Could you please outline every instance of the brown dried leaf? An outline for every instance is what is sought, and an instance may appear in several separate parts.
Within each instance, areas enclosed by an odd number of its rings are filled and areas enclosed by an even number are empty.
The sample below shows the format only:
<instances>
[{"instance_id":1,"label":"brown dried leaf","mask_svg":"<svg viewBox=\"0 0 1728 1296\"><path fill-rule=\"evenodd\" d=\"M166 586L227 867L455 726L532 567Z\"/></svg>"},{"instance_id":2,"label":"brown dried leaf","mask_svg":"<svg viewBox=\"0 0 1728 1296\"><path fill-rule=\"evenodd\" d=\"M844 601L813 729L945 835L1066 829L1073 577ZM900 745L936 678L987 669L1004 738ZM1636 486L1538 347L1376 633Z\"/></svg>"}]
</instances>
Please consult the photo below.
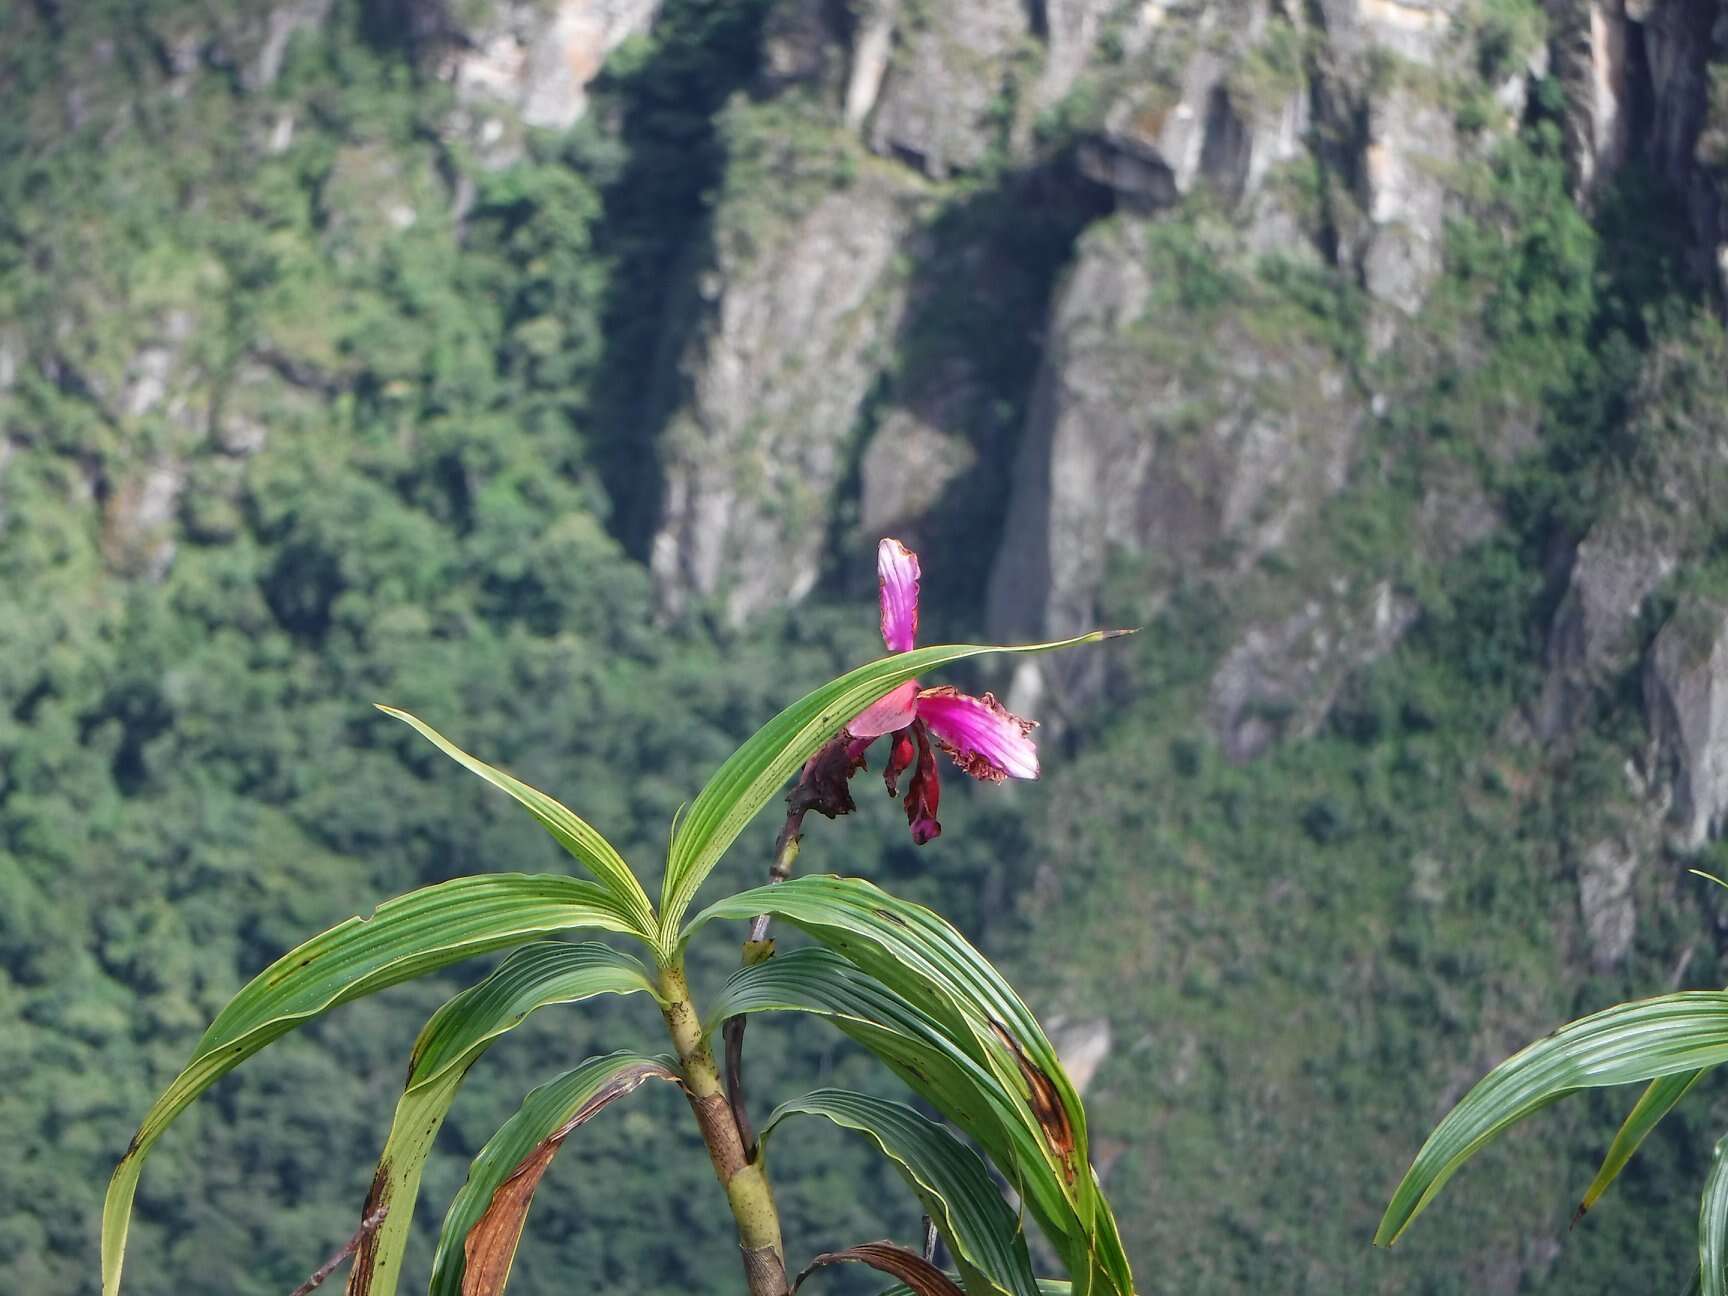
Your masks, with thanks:
<instances>
[{"instance_id":1,"label":"brown dried leaf","mask_svg":"<svg viewBox=\"0 0 1728 1296\"><path fill-rule=\"evenodd\" d=\"M350 1245L356 1262L350 1270L345 1289L347 1296L367 1296L372 1284L373 1268L372 1258L377 1248L378 1226L390 1209L389 1193L391 1182L388 1163L380 1163L362 1210L362 1222Z\"/></svg>"},{"instance_id":2,"label":"brown dried leaf","mask_svg":"<svg viewBox=\"0 0 1728 1296\"><path fill-rule=\"evenodd\" d=\"M944 1273L917 1253L887 1241L860 1244L837 1252L818 1255L798 1276L794 1284L794 1292L816 1268L847 1262L862 1263L897 1278L919 1296L965 1296L964 1292Z\"/></svg>"},{"instance_id":3,"label":"brown dried leaf","mask_svg":"<svg viewBox=\"0 0 1728 1296\"><path fill-rule=\"evenodd\" d=\"M619 1074L578 1109L565 1124L535 1147L497 1188L485 1212L469 1231L463 1245L465 1259L462 1283L462 1296L499 1296L504 1290L534 1193L540 1181L565 1138L607 1106L652 1077L679 1082L678 1074L659 1064L645 1063Z\"/></svg>"}]
</instances>

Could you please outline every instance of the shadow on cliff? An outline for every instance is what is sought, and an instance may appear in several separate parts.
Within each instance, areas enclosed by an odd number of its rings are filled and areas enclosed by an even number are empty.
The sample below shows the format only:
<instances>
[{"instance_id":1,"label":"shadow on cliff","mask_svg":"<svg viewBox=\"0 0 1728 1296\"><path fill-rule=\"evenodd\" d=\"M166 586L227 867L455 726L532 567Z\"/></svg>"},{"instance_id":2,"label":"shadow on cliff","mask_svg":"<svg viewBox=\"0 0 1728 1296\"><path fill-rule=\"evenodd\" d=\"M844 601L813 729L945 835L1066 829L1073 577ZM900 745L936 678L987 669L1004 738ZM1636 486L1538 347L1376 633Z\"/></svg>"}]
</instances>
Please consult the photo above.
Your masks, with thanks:
<instances>
[{"instance_id":1,"label":"shadow on cliff","mask_svg":"<svg viewBox=\"0 0 1728 1296\"><path fill-rule=\"evenodd\" d=\"M982 620L981 599L1009 517L1015 461L1025 428L1060 282L1083 230L1115 209L1113 191L1081 174L1070 147L1023 167L1004 170L948 204L912 246L911 300L895 339L894 356L861 416L849 471L839 486L838 497L849 506L834 511L826 553L848 554L847 534L863 523L902 530L908 539L946 557L926 574L927 607L951 609L970 626ZM895 441L899 411L942 436L964 441L963 468L944 484L936 498L897 516L870 500L864 457L918 452ZM857 572L825 572L828 588L852 587Z\"/></svg>"},{"instance_id":2,"label":"shadow on cliff","mask_svg":"<svg viewBox=\"0 0 1728 1296\"><path fill-rule=\"evenodd\" d=\"M605 189L597 245L613 266L603 315L604 345L595 410L596 458L614 510L610 528L629 553L645 560L656 519L661 477L657 448L662 428L676 405L669 373L694 309L680 311L680 303L693 301L697 275L713 260L708 215L727 160L716 123L725 100L757 78L768 0L668 0L656 23L651 44L640 60L614 58L595 86L597 100L617 113L624 163Z\"/></svg>"}]
</instances>

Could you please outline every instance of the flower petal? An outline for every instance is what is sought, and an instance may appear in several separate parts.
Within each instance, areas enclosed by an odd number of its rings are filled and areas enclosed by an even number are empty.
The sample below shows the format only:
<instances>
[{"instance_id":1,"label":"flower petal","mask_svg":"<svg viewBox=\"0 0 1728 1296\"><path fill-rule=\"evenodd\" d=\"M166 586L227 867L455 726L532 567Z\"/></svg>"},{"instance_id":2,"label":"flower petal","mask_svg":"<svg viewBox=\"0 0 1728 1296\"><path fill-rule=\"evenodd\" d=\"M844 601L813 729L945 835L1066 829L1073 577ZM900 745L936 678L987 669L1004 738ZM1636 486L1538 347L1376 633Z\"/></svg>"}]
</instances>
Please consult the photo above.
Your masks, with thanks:
<instances>
[{"instance_id":1,"label":"flower petal","mask_svg":"<svg viewBox=\"0 0 1728 1296\"><path fill-rule=\"evenodd\" d=\"M850 777L865 766L864 753L870 744L870 740L856 739L842 733L823 746L806 762L799 781L787 796L790 813L799 814L814 810L831 819L853 812L856 808L848 787Z\"/></svg>"},{"instance_id":2,"label":"flower petal","mask_svg":"<svg viewBox=\"0 0 1728 1296\"><path fill-rule=\"evenodd\" d=\"M873 738L908 727L915 717L918 694L917 681L907 681L868 707L846 726L846 730L852 737L863 739Z\"/></svg>"},{"instance_id":3,"label":"flower petal","mask_svg":"<svg viewBox=\"0 0 1728 1296\"><path fill-rule=\"evenodd\" d=\"M895 653L909 651L915 645L918 622L918 606L921 571L917 555L896 539L885 538L880 541L878 551L878 571L882 637L889 651Z\"/></svg>"},{"instance_id":4,"label":"flower petal","mask_svg":"<svg viewBox=\"0 0 1728 1296\"><path fill-rule=\"evenodd\" d=\"M883 770L884 783L890 796L899 797L898 779L913 763L916 758L912 729L903 729L895 733L891 741L890 753Z\"/></svg>"},{"instance_id":5,"label":"flower petal","mask_svg":"<svg viewBox=\"0 0 1728 1296\"><path fill-rule=\"evenodd\" d=\"M912 779L903 803L914 844L922 847L941 834L941 825L936 818L940 795L939 778L924 724L915 724L912 729L917 749L917 759Z\"/></svg>"},{"instance_id":6,"label":"flower petal","mask_svg":"<svg viewBox=\"0 0 1728 1296\"><path fill-rule=\"evenodd\" d=\"M970 776L987 781L999 781L1006 777L1034 779L1040 775L1036 747L1028 735L1035 724L1009 712L989 692L978 698L961 693L950 685L921 691L916 702L917 713L943 748Z\"/></svg>"}]
</instances>

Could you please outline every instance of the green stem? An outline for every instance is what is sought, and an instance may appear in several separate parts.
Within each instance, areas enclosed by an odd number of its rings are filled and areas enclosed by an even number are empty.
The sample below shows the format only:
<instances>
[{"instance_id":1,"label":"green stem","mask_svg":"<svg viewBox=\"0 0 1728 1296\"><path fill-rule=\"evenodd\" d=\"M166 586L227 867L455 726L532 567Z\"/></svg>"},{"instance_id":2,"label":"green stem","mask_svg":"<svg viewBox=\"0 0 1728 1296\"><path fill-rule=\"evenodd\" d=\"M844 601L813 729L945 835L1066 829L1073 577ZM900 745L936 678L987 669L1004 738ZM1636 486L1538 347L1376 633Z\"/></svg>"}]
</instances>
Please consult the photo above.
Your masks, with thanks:
<instances>
[{"instance_id":1,"label":"green stem","mask_svg":"<svg viewBox=\"0 0 1728 1296\"><path fill-rule=\"evenodd\" d=\"M669 966L661 969L662 1011L684 1072L688 1096L719 1181L725 1190L737 1228L750 1296L786 1296L788 1288L777 1208L762 1163L750 1161L732 1113L681 966Z\"/></svg>"}]
</instances>

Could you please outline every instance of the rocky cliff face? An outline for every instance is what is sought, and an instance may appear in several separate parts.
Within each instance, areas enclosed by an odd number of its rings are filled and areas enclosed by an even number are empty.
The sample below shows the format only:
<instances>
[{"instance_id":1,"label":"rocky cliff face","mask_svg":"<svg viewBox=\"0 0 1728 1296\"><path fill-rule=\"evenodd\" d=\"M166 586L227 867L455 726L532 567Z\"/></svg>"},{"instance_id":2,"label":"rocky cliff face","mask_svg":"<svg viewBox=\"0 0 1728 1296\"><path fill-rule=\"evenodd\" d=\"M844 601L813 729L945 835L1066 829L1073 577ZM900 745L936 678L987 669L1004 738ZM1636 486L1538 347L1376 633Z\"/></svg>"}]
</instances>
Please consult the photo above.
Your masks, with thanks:
<instances>
[{"instance_id":1,"label":"rocky cliff face","mask_svg":"<svg viewBox=\"0 0 1728 1296\"><path fill-rule=\"evenodd\" d=\"M1298 529L1345 476L1369 398L1343 359L1310 341L1259 335L1249 321L1266 303L1214 313L1209 342L1171 355L1170 323L1187 305L1156 297L1174 269L1152 236L1173 204L1202 200L1217 212L1203 255L1244 267L1263 255L1328 269L1367 291L1371 346L1389 348L1438 271L1446 204L1445 172L1459 154L1447 87L1473 73L1476 33L1466 12L1427 4L1334 4L1303 12L1259 2L1178 10L1074 0L1039 7L864 5L840 23L819 5L780 5L770 23L768 100L797 98L805 131L855 137L873 157L871 186L833 211L857 243L912 245L980 187L1066 148L1116 216L1076 242L1072 266L1035 321L1003 321L1042 333L1038 372L1003 390L979 391L977 356L962 356L915 392L889 379L897 363L890 332L838 309L812 333L807 313L762 311L746 326L721 288L699 308L713 317L682 352L683 418L667 438L667 485L654 559L669 605L721 593L732 618L808 588L814 559L779 526L778 573L742 575L742 546L723 557L715 540L737 500L767 501L794 520L814 501L838 502L843 465L861 462L862 515L913 530L981 450L1018 463L988 619L1003 632L1063 633L1091 617L1105 549L1166 554L1170 569L1244 570ZM735 255L714 279L741 292L757 274L803 285L839 304L874 297L877 321L890 320L905 266L871 254L831 257L829 240L763 240L749 265ZM746 414L752 390L739 387L727 413L713 399L761 356L807 357L831 356L819 423L777 429L778 415ZM1513 32L1482 149L1513 124L1545 45ZM984 399L1013 402L1022 424L1007 441L980 447L965 425ZM885 224L880 189L943 182ZM743 531L759 531L760 502L737 514ZM874 385L887 398L861 422L861 401ZM1302 386L1301 401L1267 399Z\"/></svg>"},{"instance_id":2,"label":"rocky cliff face","mask_svg":"<svg viewBox=\"0 0 1728 1296\"><path fill-rule=\"evenodd\" d=\"M665 607L709 606L733 624L812 590L831 547L887 532L973 551L991 637L1060 637L1122 609L1142 619L1200 587L1225 610L1200 692L1205 725L1227 760L1243 762L1324 728L1364 667L1393 652L1428 610L1412 575L1506 534L1504 479L1562 432L1534 389L1470 411L1470 456L1438 456L1403 413L1504 347L1492 320L1461 321L1459 289L1442 283L1457 226L1504 230L1506 220L1469 180L1558 121L1573 201L1609 223L1629 192L1667 195L1678 277L1720 310L1728 285L1728 15L1708 0L1481 6L1457 0L1243 0L1190 7L1083 0L929 6L898 0L838 6L789 0L768 9L761 74L737 113L797 139L805 154L848 159L832 189L766 214L744 186L723 193L662 396L664 479L651 557ZM1506 726L1545 745L1557 771L1593 743L1602 717L1636 696L1648 748L1612 763L1613 816L1572 825L1564 847L1592 962L1617 967L1636 941L1641 870L1662 845L1694 851L1723 828L1718 626L1685 586L1719 541L1722 386L1709 373L1719 342L1696 337L1648 357L1628 403L1626 443L1603 451L1602 505L1582 530L1545 541L1551 596L1542 613L1543 679ZM1002 686L1056 730L1109 691L1100 659L1022 662ZM1424 482L1391 559L1353 557L1355 516L1388 480ZM995 208L1045 223L1038 268L979 211ZM928 317L920 303L973 294L976 314ZM1049 217L1052 175L1066 205ZM1023 275L1006 288L1004 251Z\"/></svg>"},{"instance_id":3,"label":"rocky cliff face","mask_svg":"<svg viewBox=\"0 0 1728 1296\"><path fill-rule=\"evenodd\" d=\"M799 131L859 157L853 196L787 216L774 234L716 257L678 364L654 565L669 607L716 597L732 621L808 591L819 567L818 542L802 522L837 509L874 529L928 534L956 504L950 486L978 479L980 462L1013 466L987 606L992 634L1056 636L1093 623L1111 554L1156 557L1152 599L1196 576L1249 590L1261 561L1294 545L1365 459L1365 431L1399 397L1398 359L1422 351L1421 312L1441 267L1448 220L1465 213L1454 176L1519 130L1537 80L1553 69L1564 92L1576 191L1585 202L1631 159L1654 166L1685 196L1695 273L1713 273L1724 244L1710 89L1724 34L1714 5L1684 1L1497 11L1424 0L1341 0L1299 9L1255 0L1185 9L1084 0L929 7L884 1L845 9L788 2L772 9L756 106L795 103ZM920 292L915 251L957 206L1048 160L1055 149L1098 189L1092 229L1082 220L1036 321L1002 321L1038 332L1037 371L1010 382L979 377L988 336L908 382L904 304ZM1298 692L1304 733L1352 666L1388 650L1412 616L1382 582L1344 578L1239 626L1212 688L1218 734L1232 753L1251 755ZM1555 665L1538 726L1553 735L1581 705L1562 681L1589 667L1678 560L1659 544L1616 540L1607 521L1583 540L1549 650ZM1361 334L1351 346L1306 329L1263 293L1201 304L1170 291L1194 270L1188 256L1216 264L1223 281L1268 259L1306 268L1361 296ZM1435 547L1480 538L1495 522L1467 482L1431 518ZM1040 692L1066 711L1095 696L1101 682L1027 664L1017 677L1018 702ZM1172 212L1206 211L1197 246L1174 247ZM979 407L1011 406L1017 427L981 437ZM824 306L767 305L769 287Z\"/></svg>"}]
</instances>

